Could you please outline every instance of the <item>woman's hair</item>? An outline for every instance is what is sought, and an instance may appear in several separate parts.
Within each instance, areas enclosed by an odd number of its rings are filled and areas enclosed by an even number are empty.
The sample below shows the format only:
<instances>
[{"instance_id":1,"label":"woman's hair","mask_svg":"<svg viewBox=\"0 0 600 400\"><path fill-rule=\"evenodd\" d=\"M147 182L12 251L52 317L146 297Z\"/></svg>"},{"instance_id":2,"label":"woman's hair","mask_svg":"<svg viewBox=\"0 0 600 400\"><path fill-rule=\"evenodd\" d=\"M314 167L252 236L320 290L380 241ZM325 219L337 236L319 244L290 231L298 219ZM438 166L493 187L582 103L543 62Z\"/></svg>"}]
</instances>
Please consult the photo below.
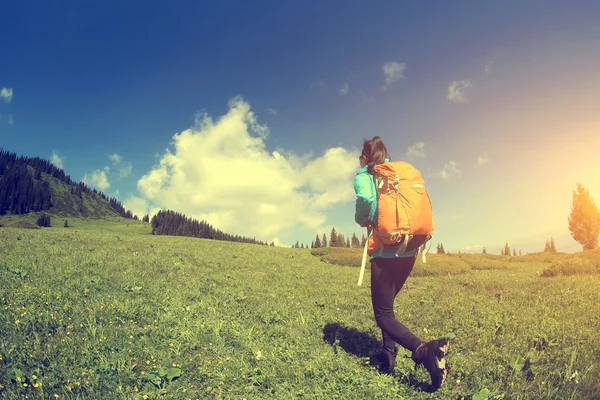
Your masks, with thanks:
<instances>
[{"instance_id":1,"label":"woman's hair","mask_svg":"<svg viewBox=\"0 0 600 400\"><path fill-rule=\"evenodd\" d=\"M386 147L379 136L375 136L370 140L364 140L363 147L361 155L365 157L369 172L372 173L374 166L383 163L388 156Z\"/></svg>"}]
</instances>

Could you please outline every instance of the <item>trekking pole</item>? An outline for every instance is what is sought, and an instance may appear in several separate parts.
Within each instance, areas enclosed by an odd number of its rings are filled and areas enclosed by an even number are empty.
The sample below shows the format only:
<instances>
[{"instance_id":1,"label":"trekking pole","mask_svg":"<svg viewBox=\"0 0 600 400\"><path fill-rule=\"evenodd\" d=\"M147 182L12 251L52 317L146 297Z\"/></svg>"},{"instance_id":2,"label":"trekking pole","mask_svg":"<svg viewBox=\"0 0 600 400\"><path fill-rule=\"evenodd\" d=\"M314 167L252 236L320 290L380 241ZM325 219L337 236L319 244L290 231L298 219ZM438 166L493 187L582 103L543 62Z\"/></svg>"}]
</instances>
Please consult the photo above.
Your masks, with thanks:
<instances>
[{"instance_id":1,"label":"trekking pole","mask_svg":"<svg viewBox=\"0 0 600 400\"><path fill-rule=\"evenodd\" d=\"M362 260L360 272L358 282L358 286L361 286L362 284L365 268L366 264L368 245L369 239L372 233L372 230L368 228L368 235L367 239L365 243Z\"/></svg>"}]
</instances>

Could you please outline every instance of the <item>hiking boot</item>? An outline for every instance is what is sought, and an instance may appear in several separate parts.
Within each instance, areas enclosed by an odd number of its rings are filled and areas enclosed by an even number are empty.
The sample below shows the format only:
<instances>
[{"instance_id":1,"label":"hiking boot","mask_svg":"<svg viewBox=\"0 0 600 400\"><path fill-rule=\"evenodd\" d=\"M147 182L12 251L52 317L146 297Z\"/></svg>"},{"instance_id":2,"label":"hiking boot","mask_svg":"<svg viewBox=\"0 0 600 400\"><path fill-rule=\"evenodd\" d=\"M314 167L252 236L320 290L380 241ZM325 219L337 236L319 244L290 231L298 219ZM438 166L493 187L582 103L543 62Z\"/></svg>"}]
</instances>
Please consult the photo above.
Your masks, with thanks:
<instances>
[{"instance_id":1,"label":"hiking boot","mask_svg":"<svg viewBox=\"0 0 600 400\"><path fill-rule=\"evenodd\" d=\"M449 368L448 364L444 358L448 351L449 347L448 339L444 338L423 343L413 352L411 358L416 364L416 366L423 365L429 373L431 377L431 384L435 391L443 384L447 377Z\"/></svg>"},{"instance_id":2,"label":"hiking boot","mask_svg":"<svg viewBox=\"0 0 600 400\"><path fill-rule=\"evenodd\" d=\"M396 358L397 354L397 347L391 350L384 346L379 352L372 357L372 363L380 372L388 374L392 374L395 367Z\"/></svg>"}]
</instances>

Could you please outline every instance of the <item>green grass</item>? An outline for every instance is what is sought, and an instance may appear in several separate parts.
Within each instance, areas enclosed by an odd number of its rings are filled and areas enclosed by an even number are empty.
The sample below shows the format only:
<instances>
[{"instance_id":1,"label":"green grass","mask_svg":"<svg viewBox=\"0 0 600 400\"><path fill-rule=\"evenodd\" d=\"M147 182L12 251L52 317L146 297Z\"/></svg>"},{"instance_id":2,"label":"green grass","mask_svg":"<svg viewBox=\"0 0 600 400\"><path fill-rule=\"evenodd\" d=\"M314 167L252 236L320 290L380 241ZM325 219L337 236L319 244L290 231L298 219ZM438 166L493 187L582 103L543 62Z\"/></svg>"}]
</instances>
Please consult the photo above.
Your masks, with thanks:
<instances>
[{"instance_id":1,"label":"green grass","mask_svg":"<svg viewBox=\"0 0 600 400\"><path fill-rule=\"evenodd\" d=\"M469 398L487 388L490 399L593 399L599 392L600 275L542 277L540 272L549 265L543 262L508 263L506 269L474 270L434 276L411 276L396 300L396 317L425 340L447 335L452 337L448 360L451 365L449 381L435 394L421 392L419 382L428 382L428 375L421 369L414 371L407 352L400 350L395 375L382 375L368 364L369 354L378 350L380 336L371 311L368 273L362 287L356 287L358 269L324 262L305 249L289 249L179 237L150 236L148 224L125 226L124 222L69 220L70 228L62 228L62 218L54 228L33 230L0 227L0 397L8 399L34 398L89 399L192 399L201 398L254 399L273 398L364 399L368 398L443 399ZM450 266L430 255L427 262L441 271Z\"/></svg>"},{"instance_id":2,"label":"green grass","mask_svg":"<svg viewBox=\"0 0 600 400\"><path fill-rule=\"evenodd\" d=\"M412 276L430 276L453 275L471 271L471 266L461 259L447 255L435 254L428 254L425 265L422 262L421 256L418 257L412 272ZM360 267L362 262L363 249L355 248L327 248L310 249L310 253L317 257L323 262L343 266ZM369 268L369 262L367 262L367 271Z\"/></svg>"}]
</instances>

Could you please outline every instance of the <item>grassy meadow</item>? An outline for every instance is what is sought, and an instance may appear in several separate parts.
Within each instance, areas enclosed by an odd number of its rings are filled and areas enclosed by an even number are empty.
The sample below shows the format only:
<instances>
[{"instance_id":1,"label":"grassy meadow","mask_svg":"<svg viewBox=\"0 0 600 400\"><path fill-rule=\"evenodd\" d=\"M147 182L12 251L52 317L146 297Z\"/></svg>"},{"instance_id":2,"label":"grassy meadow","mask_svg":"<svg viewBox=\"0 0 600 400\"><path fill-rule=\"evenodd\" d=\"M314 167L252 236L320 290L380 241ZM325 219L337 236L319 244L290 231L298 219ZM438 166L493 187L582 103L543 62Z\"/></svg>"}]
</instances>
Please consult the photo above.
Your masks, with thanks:
<instances>
[{"instance_id":1,"label":"grassy meadow","mask_svg":"<svg viewBox=\"0 0 600 400\"><path fill-rule=\"evenodd\" d=\"M200 398L255 399L273 398L346 399L396 398L415 399L595 399L600 393L600 253L588 252L579 257L549 254L508 257L477 255L446 256L430 254L426 266L419 261L395 303L396 316L424 340L450 336L450 376L442 388L433 394L424 390L429 377L423 368L415 370L407 352L400 349L394 376L380 374L369 362L369 356L379 349L380 332L376 326L371 310L368 272L362 287L356 286L361 253L358 249L290 249L180 237L151 236L149 224L122 219L100 220L53 218L53 228L25 229L9 218L0 231L0 397L4 399L195 399ZM68 219L70 228L63 228L64 219Z\"/></svg>"}]
</instances>

